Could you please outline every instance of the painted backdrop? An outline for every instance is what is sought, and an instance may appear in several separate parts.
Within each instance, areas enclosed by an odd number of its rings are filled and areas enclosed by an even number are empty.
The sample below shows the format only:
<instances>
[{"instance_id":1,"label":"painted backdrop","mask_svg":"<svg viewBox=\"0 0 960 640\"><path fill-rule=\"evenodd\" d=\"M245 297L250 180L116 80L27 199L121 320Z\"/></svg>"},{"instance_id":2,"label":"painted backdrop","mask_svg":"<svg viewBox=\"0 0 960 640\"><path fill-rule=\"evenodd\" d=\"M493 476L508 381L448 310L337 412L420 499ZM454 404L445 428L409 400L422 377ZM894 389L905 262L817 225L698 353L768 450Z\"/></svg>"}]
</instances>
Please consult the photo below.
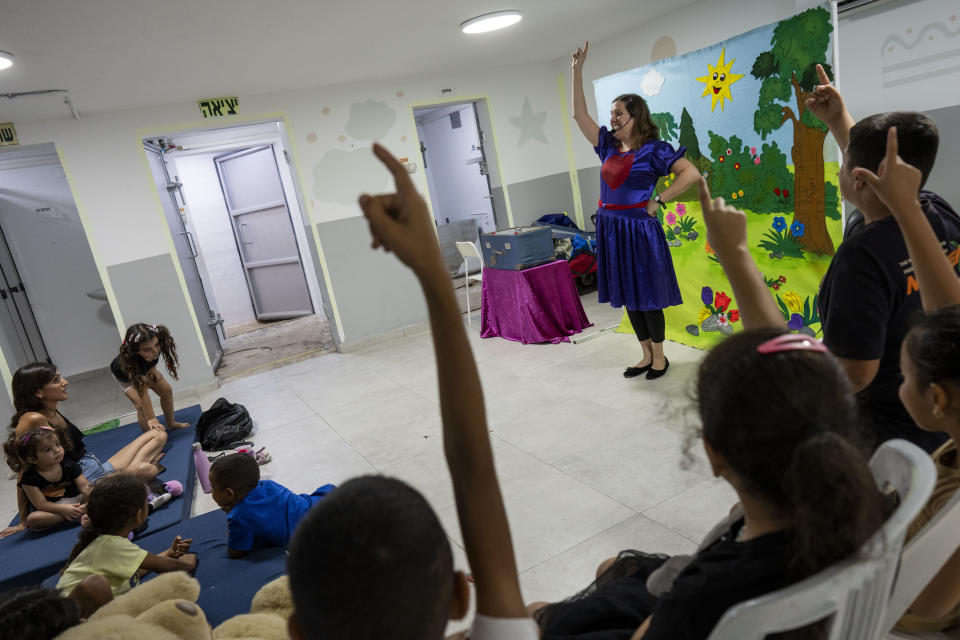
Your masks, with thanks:
<instances>
[{"instance_id":1,"label":"painted backdrop","mask_svg":"<svg viewBox=\"0 0 960 640\"><path fill-rule=\"evenodd\" d=\"M825 144L827 127L805 108L805 100L816 84L815 64L822 63L832 77L835 31L827 4L703 49L596 80L594 86L599 115L606 114L613 99L623 93L640 93L649 104L663 140L686 148L687 157L707 179L711 193L748 212L748 246L791 329L817 335L820 331L816 292L841 236L841 211L837 177L839 152L832 138ZM684 303L666 310L667 339L698 347L710 347L738 326L739 315L731 288L706 239L695 185L659 213L671 249ZM619 331L633 332L625 314ZM659 189L668 187L673 176L662 178Z\"/></svg>"}]
</instances>

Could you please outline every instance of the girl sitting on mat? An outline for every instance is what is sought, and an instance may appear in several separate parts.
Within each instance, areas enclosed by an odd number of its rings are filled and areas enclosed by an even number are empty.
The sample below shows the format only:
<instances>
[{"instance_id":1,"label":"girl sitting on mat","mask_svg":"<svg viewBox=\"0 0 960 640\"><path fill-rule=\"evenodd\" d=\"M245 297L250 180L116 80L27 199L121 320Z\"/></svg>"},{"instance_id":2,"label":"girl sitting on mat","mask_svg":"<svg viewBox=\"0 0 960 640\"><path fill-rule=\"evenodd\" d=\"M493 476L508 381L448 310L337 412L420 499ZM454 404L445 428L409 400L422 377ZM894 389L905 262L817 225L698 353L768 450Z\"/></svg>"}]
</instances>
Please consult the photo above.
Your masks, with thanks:
<instances>
[{"instance_id":1,"label":"girl sitting on mat","mask_svg":"<svg viewBox=\"0 0 960 640\"><path fill-rule=\"evenodd\" d=\"M100 574L108 580L114 597L129 591L132 585L138 583L140 577L150 572L193 571L197 564L197 556L188 552L192 539L182 539L179 535L174 538L170 548L156 556L140 548L130 538L130 534L146 520L148 512L147 493L143 483L129 475L120 473L107 476L99 481L90 493L86 511L91 523L83 529L56 586L61 595L69 596L75 587L92 574Z\"/></svg>"},{"instance_id":2,"label":"girl sitting on mat","mask_svg":"<svg viewBox=\"0 0 960 640\"><path fill-rule=\"evenodd\" d=\"M81 503L89 491L90 485L79 464L67 458L56 430L47 425L30 431L22 436L11 436L3 446L10 467L19 466L13 470L21 473L17 485L24 493L33 509L22 521L33 530L42 530L64 522L79 520L86 510Z\"/></svg>"},{"instance_id":3,"label":"girl sitting on mat","mask_svg":"<svg viewBox=\"0 0 960 640\"><path fill-rule=\"evenodd\" d=\"M59 411L59 404L69 399L68 382L52 363L38 362L23 366L14 373L11 384L15 413L10 423L11 438L24 436L34 429L47 426L52 427L58 432L64 451L64 457L80 465L84 475L90 483L113 471L125 471L147 483L159 473L157 463L164 455L162 450L167 440L166 432L153 430L140 435L104 461L86 450L83 433ZM20 523L0 531L0 539L27 528L25 522L29 511L29 502L21 489L17 488ZM15 460L8 458L8 465L17 473L22 466Z\"/></svg>"},{"instance_id":4,"label":"girl sitting on mat","mask_svg":"<svg viewBox=\"0 0 960 640\"><path fill-rule=\"evenodd\" d=\"M110 368L121 389L136 408L138 422L144 431L165 429L155 415L148 391L152 390L159 397L167 429L187 428L190 424L174 421L173 389L156 367L162 354L168 372L178 380L177 367L179 363L175 342L166 326L137 323L127 329L119 354L110 364Z\"/></svg>"}]
</instances>

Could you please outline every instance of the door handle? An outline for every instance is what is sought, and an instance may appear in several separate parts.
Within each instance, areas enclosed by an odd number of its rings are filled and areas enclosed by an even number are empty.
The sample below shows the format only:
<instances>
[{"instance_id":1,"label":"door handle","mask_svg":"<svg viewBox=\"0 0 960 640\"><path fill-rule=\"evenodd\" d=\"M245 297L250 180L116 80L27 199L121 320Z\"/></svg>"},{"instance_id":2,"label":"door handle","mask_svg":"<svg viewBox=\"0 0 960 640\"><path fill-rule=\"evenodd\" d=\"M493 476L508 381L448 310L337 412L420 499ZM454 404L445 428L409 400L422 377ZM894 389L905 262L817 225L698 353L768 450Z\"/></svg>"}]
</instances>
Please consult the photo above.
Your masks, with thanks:
<instances>
[{"instance_id":1,"label":"door handle","mask_svg":"<svg viewBox=\"0 0 960 640\"><path fill-rule=\"evenodd\" d=\"M240 238L241 244L253 244L253 241L247 241L244 234L243 229L246 225L246 223L240 223L238 226L238 234Z\"/></svg>"},{"instance_id":2,"label":"door handle","mask_svg":"<svg viewBox=\"0 0 960 640\"><path fill-rule=\"evenodd\" d=\"M225 321L220 315L220 314L216 312L215 317L211 317L208 321L208 326L214 327L218 325L223 325Z\"/></svg>"},{"instance_id":3,"label":"door handle","mask_svg":"<svg viewBox=\"0 0 960 640\"><path fill-rule=\"evenodd\" d=\"M188 257L195 260L198 256L198 252L192 234L189 230L175 234L186 236L189 248L192 254Z\"/></svg>"}]
</instances>

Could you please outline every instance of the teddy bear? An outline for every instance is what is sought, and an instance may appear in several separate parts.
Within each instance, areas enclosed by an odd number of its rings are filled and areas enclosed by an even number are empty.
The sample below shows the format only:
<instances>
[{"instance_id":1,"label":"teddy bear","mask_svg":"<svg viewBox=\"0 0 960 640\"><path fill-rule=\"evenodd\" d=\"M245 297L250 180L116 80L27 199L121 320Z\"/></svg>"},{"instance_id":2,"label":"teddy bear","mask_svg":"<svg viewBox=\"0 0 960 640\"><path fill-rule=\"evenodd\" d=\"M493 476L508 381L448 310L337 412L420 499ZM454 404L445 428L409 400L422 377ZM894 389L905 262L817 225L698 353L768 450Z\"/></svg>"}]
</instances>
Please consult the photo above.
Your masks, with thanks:
<instances>
[{"instance_id":1,"label":"teddy bear","mask_svg":"<svg viewBox=\"0 0 960 640\"><path fill-rule=\"evenodd\" d=\"M211 630L203 611L196 603L200 593L200 586L196 579L183 572L162 573L141 584L102 607L85 622L60 634L56 640L143 640L147 638L151 640L287 640L287 620L292 610L292 601L287 576L282 576L263 586L254 596L249 613L235 616Z\"/></svg>"}]
</instances>

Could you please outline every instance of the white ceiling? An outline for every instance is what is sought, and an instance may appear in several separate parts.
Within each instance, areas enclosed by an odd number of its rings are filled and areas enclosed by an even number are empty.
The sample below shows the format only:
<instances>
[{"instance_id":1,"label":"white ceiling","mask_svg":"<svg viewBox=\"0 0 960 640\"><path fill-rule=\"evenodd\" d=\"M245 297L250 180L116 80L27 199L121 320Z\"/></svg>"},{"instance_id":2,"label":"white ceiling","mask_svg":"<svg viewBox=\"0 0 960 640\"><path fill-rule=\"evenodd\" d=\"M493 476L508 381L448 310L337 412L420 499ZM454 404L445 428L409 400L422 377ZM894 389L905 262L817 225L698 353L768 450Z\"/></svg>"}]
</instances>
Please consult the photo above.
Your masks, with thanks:
<instances>
[{"instance_id":1,"label":"white ceiling","mask_svg":"<svg viewBox=\"0 0 960 640\"><path fill-rule=\"evenodd\" d=\"M489 0L371 0L349 1L315 0L0 0L0 49L14 52L17 64L0 74L0 93L47 89L68 89L82 114L193 100L209 97L253 94L332 84L465 71L561 58L586 38L598 42L696 0L502 0L503 4ZM60 96L0 99L0 121L20 121L68 115ZM459 31L459 23L475 15L509 8L524 11L524 21L513 27L493 34L466 36Z\"/></svg>"}]
</instances>

